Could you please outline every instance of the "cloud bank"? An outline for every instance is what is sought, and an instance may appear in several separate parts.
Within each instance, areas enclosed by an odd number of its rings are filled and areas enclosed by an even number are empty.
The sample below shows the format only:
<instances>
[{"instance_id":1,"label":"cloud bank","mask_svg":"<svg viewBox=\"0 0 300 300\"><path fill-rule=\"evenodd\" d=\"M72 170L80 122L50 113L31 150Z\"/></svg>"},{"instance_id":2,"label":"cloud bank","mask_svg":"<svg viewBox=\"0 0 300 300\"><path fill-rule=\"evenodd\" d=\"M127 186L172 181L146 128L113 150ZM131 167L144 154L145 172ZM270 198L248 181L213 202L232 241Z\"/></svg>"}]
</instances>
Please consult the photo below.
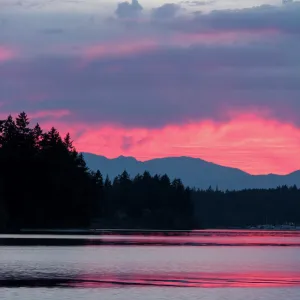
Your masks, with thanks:
<instances>
[{"instance_id":1,"label":"cloud bank","mask_svg":"<svg viewBox=\"0 0 300 300\"><path fill-rule=\"evenodd\" d=\"M250 113L256 116L253 121L257 119L289 126L296 132L300 126L300 4L296 2L278 6L264 5L240 9L216 10L208 13L184 12L178 4L168 3L149 10L144 9L137 0L130 2L120 2L115 11L105 18L82 14L77 15L42 13L20 16L17 23L7 15L5 25L0 25L0 101L2 114L25 110L34 114L47 111L59 113L38 115L43 119L59 119L70 126L109 126L131 130L148 130L153 133L158 130L211 122L220 128L232 122L239 124L240 117ZM125 136L118 151L128 152L134 136L129 138ZM202 4L194 2L198 10ZM241 138L236 135L236 143ZM56 21L53 28L53 17Z\"/></svg>"}]
</instances>

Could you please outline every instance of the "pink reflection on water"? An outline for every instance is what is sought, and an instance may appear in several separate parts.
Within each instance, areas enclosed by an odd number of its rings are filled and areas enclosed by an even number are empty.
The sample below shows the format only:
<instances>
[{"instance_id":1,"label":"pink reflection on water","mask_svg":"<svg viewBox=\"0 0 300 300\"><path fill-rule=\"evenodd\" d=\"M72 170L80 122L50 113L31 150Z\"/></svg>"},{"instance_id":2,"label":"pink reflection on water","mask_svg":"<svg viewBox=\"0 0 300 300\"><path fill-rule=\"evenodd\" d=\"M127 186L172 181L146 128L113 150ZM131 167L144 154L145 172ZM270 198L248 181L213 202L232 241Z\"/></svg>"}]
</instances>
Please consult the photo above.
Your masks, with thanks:
<instances>
[{"instance_id":1,"label":"pink reflection on water","mask_svg":"<svg viewBox=\"0 0 300 300\"><path fill-rule=\"evenodd\" d=\"M76 279L73 285L79 287L96 287L125 286L129 286L133 285L138 286L155 286L188 287L211 288L224 288L228 287L245 288L283 287L293 287L300 286L300 273L284 272L251 272L247 273L201 273L159 274L149 275L141 274L113 275L115 274L99 276L87 275Z\"/></svg>"},{"instance_id":2,"label":"pink reflection on water","mask_svg":"<svg viewBox=\"0 0 300 300\"><path fill-rule=\"evenodd\" d=\"M82 245L141 245L149 246L154 245L169 246L174 245L197 246L287 246L300 247L300 231L270 231L248 230L209 230L187 231L167 231L127 230L93 230L81 234L77 233L54 234L56 233L42 234L10 234L0 235L0 239L22 241L40 242L49 240L54 243L59 241L63 244L68 245L68 243Z\"/></svg>"},{"instance_id":3,"label":"pink reflection on water","mask_svg":"<svg viewBox=\"0 0 300 300\"><path fill-rule=\"evenodd\" d=\"M300 231L261 231L241 230L221 231L223 230L198 230L200 231L182 232L168 232L166 237L162 232L158 232L157 234L151 233L151 235L139 234L135 233L126 235L106 234L95 237L91 237L91 243L96 240L100 239L104 243L119 243L130 244L153 245L193 245L197 246L214 245L221 245L254 246L262 246L271 245L278 246L282 245L293 246L300 246Z\"/></svg>"}]
</instances>

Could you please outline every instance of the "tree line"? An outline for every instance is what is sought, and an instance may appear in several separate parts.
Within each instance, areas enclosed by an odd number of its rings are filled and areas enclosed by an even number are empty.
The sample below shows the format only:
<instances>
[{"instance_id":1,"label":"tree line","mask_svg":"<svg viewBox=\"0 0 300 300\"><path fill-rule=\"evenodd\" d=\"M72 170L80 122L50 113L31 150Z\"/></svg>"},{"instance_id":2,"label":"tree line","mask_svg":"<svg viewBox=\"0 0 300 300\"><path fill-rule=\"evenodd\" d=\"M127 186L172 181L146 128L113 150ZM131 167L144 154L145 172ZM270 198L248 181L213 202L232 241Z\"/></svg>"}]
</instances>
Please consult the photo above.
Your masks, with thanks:
<instances>
[{"instance_id":1,"label":"tree line","mask_svg":"<svg viewBox=\"0 0 300 300\"><path fill-rule=\"evenodd\" d=\"M300 223L300 190L295 186L290 188L286 186L267 190L220 191L211 189L203 190L192 189L183 185L180 179L171 179L166 175L152 175L147 171L132 178L126 171L112 179L103 177L100 171L93 172L87 167L82 154L77 152L69 133L63 138L54 127L47 131L42 130L39 124L31 127L27 114L23 111L14 119L11 115L0 122L0 230L18 230L22 228L89 228L95 219L102 228L192 229L199 228L242 227L268 223L277 224L288 222Z\"/></svg>"},{"instance_id":2,"label":"tree line","mask_svg":"<svg viewBox=\"0 0 300 300\"><path fill-rule=\"evenodd\" d=\"M10 230L17 230L21 228L74 228L89 227L93 219L100 218L105 225L120 228L129 226L135 228L141 227L170 229L175 228L193 228L193 211L189 188L185 188L179 179L175 179L171 182L168 176L151 176L148 172L131 179L126 171L111 181L108 177L104 180L100 171L94 172L88 169L82 155L76 151L69 133L63 139L55 127L47 131L42 130L39 124L31 127L27 114L23 111L15 119L10 115L4 120L0 121L0 227Z\"/></svg>"},{"instance_id":3,"label":"tree line","mask_svg":"<svg viewBox=\"0 0 300 300\"><path fill-rule=\"evenodd\" d=\"M224 191L214 190L210 188L206 190L193 190L191 196L194 204L195 214L198 226L206 228L211 228L248 227L267 224L272 225L280 225L288 223L292 223L300 225L300 190L295 186L290 187L286 186L282 186L275 189L248 189L237 191Z\"/></svg>"}]
</instances>

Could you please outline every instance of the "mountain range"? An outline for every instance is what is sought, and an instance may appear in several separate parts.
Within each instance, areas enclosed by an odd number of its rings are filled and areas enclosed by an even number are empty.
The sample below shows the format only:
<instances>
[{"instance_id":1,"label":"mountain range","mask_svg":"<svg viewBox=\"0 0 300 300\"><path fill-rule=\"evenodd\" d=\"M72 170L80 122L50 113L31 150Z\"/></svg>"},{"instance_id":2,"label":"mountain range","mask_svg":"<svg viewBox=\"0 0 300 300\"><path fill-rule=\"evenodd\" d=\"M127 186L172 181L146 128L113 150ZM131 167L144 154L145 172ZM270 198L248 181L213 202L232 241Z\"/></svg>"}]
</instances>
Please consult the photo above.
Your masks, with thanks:
<instances>
[{"instance_id":1,"label":"mountain range","mask_svg":"<svg viewBox=\"0 0 300 300\"><path fill-rule=\"evenodd\" d=\"M291 186L300 184L300 170L286 175L278 175L274 174L264 175L252 175L239 169L218 165L201 159L188 157L171 157L154 159L142 162L132 157L128 157L120 156L114 159L109 159L103 156L87 153L83 153L87 165L91 170L95 171L99 169L105 178L107 174L111 180L125 170L133 177L139 173L141 174L145 171L149 171L151 175L158 174L162 175L167 174L171 179L178 178L187 186L203 189L207 189L211 186L213 189L217 188L220 190L237 190L257 188L275 188L282 185Z\"/></svg>"}]
</instances>

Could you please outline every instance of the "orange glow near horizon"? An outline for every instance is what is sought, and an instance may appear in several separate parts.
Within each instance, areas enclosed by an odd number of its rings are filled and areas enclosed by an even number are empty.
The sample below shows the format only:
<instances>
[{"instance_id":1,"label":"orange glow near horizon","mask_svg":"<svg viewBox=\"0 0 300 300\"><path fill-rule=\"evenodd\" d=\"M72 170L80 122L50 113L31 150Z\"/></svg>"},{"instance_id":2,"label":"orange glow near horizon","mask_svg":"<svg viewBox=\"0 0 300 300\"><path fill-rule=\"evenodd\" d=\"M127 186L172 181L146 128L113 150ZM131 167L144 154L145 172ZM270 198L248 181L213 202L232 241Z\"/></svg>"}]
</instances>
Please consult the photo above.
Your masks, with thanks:
<instances>
[{"instance_id":1,"label":"orange glow near horizon","mask_svg":"<svg viewBox=\"0 0 300 300\"><path fill-rule=\"evenodd\" d=\"M55 125L63 135L69 131L74 138L77 151L88 152L112 158L122 155L127 156L132 156L141 161L157 158L176 156L188 156L202 159L222 165L238 168L253 174L266 174L270 173L285 174L292 172L300 168L300 158L299 154L300 142L300 129L291 124L286 124L273 120L269 120L253 115L242 114L227 122L221 123L216 123L212 121L195 122L183 125L169 125L161 129L145 128L126 128L115 125L90 125L82 123L70 124L64 123L58 118L52 122L42 122L42 126L47 128L51 125Z\"/></svg>"}]
</instances>

